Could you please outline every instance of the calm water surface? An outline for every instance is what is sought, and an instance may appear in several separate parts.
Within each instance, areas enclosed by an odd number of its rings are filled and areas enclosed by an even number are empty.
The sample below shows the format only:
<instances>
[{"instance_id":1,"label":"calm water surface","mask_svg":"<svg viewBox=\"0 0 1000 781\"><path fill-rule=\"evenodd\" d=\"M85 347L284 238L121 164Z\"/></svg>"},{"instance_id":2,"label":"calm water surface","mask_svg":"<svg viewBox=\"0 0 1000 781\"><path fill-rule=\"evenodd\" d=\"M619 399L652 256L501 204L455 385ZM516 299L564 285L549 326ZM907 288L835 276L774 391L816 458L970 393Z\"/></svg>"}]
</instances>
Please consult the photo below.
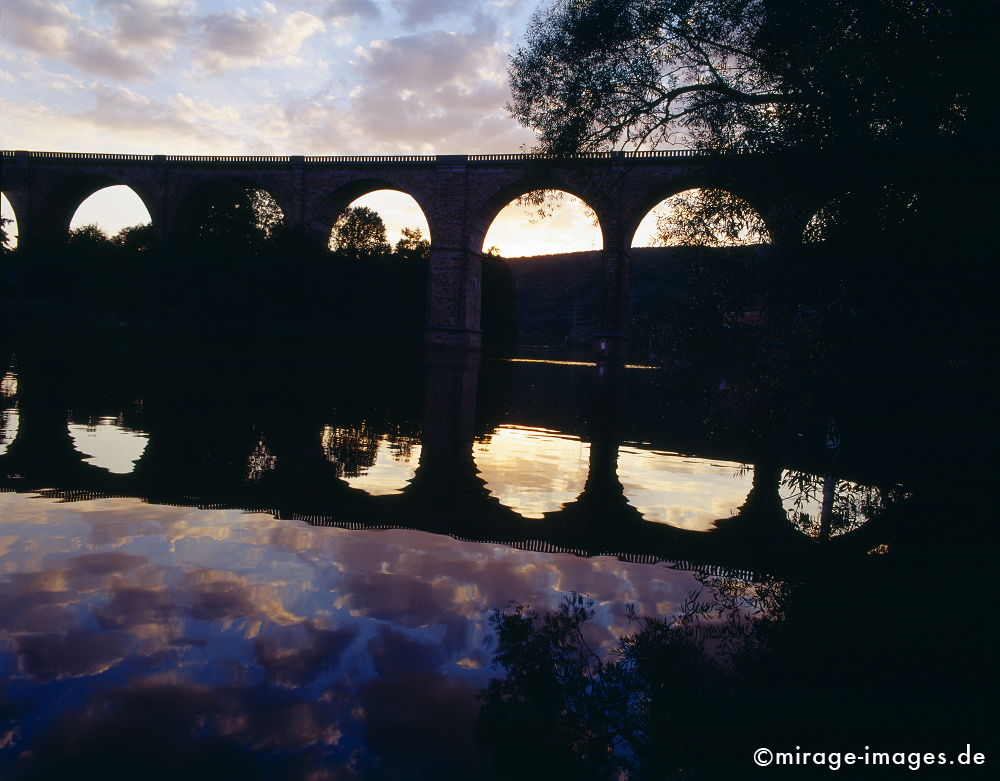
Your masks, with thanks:
<instances>
[{"instance_id":1,"label":"calm water surface","mask_svg":"<svg viewBox=\"0 0 1000 781\"><path fill-rule=\"evenodd\" d=\"M780 448L764 447L758 429L734 424L734 394L717 386L684 393L671 390L663 372L637 369L604 373L591 366L428 361L418 369L370 376L276 369L251 377L203 368L143 375L76 372L18 355L0 382L0 667L0 771L26 777L127 777L136 762L156 762L155 777L386 778L471 778L480 773L481 753L475 740L478 694L496 674L490 612L514 603L550 611L581 594L594 601L586 642L605 655L641 616L670 620L715 577L746 584L784 578L830 539L850 541L870 516L908 492L896 473L872 473L840 456L850 449L828 419L792 421Z\"/></svg>"}]
</instances>

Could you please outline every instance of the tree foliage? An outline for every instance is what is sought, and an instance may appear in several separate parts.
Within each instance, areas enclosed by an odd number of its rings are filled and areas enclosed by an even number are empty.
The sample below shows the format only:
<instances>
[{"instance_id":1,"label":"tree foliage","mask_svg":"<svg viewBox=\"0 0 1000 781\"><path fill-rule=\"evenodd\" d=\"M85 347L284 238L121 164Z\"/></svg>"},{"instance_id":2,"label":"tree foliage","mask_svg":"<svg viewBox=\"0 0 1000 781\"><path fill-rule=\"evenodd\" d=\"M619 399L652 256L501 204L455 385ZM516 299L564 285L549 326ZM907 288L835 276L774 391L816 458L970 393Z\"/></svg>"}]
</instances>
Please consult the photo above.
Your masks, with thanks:
<instances>
[{"instance_id":1,"label":"tree foliage","mask_svg":"<svg viewBox=\"0 0 1000 781\"><path fill-rule=\"evenodd\" d=\"M874 145L923 143L960 134L991 116L988 70L997 68L986 61L991 29L996 29L997 4L890 0L840 0L804 4L795 0L559 0L538 12L511 64L512 115L537 133L542 151L560 154L622 146L653 146L678 140L721 151L770 151L806 143L834 152Z\"/></svg>"},{"instance_id":2,"label":"tree foliage","mask_svg":"<svg viewBox=\"0 0 1000 781\"><path fill-rule=\"evenodd\" d=\"M151 249L155 242L155 233L151 222L124 227L111 239L115 244L127 251L145 252Z\"/></svg>"},{"instance_id":3,"label":"tree foliage","mask_svg":"<svg viewBox=\"0 0 1000 781\"><path fill-rule=\"evenodd\" d=\"M593 601L573 594L555 612L539 613L520 605L492 613L491 620L496 646L494 666L504 671L480 693L481 707L478 736L500 778L513 778L528 765L538 778L577 779L710 777L697 772L718 762L711 752L716 737L708 727L731 699L733 677L725 664L706 653L700 635L709 621L724 656L738 657L755 652L780 612L781 584L751 583L727 578L705 579L706 591L690 595L677 619L636 618L635 632L621 636L610 649L595 645L596 628L589 625L595 614Z\"/></svg>"},{"instance_id":4,"label":"tree foliage","mask_svg":"<svg viewBox=\"0 0 1000 781\"><path fill-rule=\"evenodd\" d=\"M222 182L205 194L197 206L193 236L199 243L251 252L256 252L279 233L284 223L284 215L275 199L266 191L243 185L237 182Z\"/></svg>"},{"instance_id":5,"label":"tree foliage","mask_svg":"<svg viewBox=\"0 0 1000 781\"><path fill-rule=\"evenodd\" d=\"M537 14L510 65L511 115L538 135L538 150L556 155L621 148L653 148L672 143L721 154L759 154L768 164L762 175L793 183L818 213L805 229L803 247L785 244L773 262L769 321L784 342L799 328L802 357L813 362L820 354L830 366L850 360L952 361L991 353L996 325L983 316L993 306L975 280L981 275L986 226L996 221L988 172L997 168L995 88L999 61L990 55L1000 16L1000 3L945 0L833 0L816 4L790 0L555 0ZM669 239L705 244L706 227L721 226L731 235L744 231L738 198L700 197L676 212ZM847 344L848 334L863 335L863 351Z\"/></svg>"},{"instance_id":6,"label":"tree foliage","mask_svg":"<svg viewBox=\"0 0 1000 781\"><path fill-rule=\"evenodd\" d=\"M69 231L67 241L71 248L82 251L97 251L111 246L111 240L105 232L97 224L91 223Z\"/></svg>"},{"instance_id":7,"label":"tree foliage","mask_svg":"<svg viewBox=\"0 0 1000 781\"><path fill-rule=\"evenodd\" d=\"M378 213L365 206L349 207L336 222L333 228L329 246L337 253L347 258L358 259L388 254L391 250L387 237L385 224Z\"/></svg>"},{"instance_id":8,"label":"tree foliage","mask_svg":"<svg viewBox=\"0 0 1000 781\"><path fill-rule=\"evenodd\" d=\"M12 244L12 238L9 232L8 226L13 224L13 220L8 218L0 218L0 254L8 253L12 251L11 242Z\"/></svg>"},{"instance_id":9,"label":"tree foliage","mask_svg":"<svg viewBox=\"0 0 1000 781\"><path fill-rule=\"evenodd\" d=\"M760 215L747 201L725 190L704 188L685 190L665 200L665 208L657 218L657 244L661 246L691 245L720 247L764 243L770 239L766 225Z\"/></svg>"},{"instance_id":10,"label":"tree foliage","mask_svg":"<svg viewBox=\"0 0 1000 781\"><path fill-rule=\"evenodd\" d=\"M129 253L149 251L155 245L155 233L151 222L124 227L111 237L98 225L91 223L72 230L67 234L67 244L73 252L109 257L119 252Z\"/></svg>"},{"instance_id":11,"label":"tree foliage","mask_svg":"<svg viewBox=\"0 0 1000 781\"><path fill-rule=\"evenodd\" d=\"M401 239L396 243L395 251L398 256L404 259L422 259L426 260L430 255L430 241L422 236L422 231L418 228L403 228L401 231Z\"/></svg>"}]
</instances>

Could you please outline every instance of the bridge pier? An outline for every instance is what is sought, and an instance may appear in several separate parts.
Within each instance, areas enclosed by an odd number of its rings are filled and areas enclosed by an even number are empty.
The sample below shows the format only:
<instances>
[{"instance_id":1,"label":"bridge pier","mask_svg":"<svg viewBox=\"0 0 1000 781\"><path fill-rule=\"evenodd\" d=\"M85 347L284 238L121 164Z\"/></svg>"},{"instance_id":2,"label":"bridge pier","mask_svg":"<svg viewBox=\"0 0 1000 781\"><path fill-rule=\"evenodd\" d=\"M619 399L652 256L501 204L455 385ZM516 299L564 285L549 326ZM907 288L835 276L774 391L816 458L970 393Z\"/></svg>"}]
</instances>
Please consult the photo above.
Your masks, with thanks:
<instances>
[{"instance_id":1,"label":"bridge pier","mask_svg":"<svg viewBox=\"0 0 1000 781\"><path fill-rule=\"evenodd\" d=\"M631 251L620 221L608 221L605 228L606 232L601 258L599 311L598 316L598 330L594 337L593 346L597 361L615 363L623 360L627 351L629 310L629 272L631 260Z\"/></svg>"},{"instance_id":2,"label":"bridge pier","mask_svg":"<svg viewBox=\"0 0 1000 781\"><path fill-rule=\"evenodd\" d=\"M464 248L444 247L432 244L428 271L425 336L425 342L432 347L449 347L478 350L482 342L482 333L480 328L482 263L482 254Z\"/></svg>"},{"instance_id":3,"label":"bridge pier","mask_svg":"<svg viewBox=\"0 0 1000 781\"><path fill-rule=\"evenodd\" d=\"M433 201L427 214L432 236L428 275L425 329L425 341L429 347L448 347L477 350L481 347L482 247L473 247L470 228L468 155L442 155L437 157Z\"/></svg>"}]
</instances>

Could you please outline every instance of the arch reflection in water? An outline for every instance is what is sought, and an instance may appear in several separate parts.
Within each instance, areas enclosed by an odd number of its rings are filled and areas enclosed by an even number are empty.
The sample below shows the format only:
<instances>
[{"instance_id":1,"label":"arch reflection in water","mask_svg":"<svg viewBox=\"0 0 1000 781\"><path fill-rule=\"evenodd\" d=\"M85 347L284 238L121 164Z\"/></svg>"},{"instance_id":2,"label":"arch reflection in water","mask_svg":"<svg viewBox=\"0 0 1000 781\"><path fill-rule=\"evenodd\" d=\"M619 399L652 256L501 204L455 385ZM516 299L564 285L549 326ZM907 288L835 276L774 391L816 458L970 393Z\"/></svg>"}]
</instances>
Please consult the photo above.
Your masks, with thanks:
<instances>
[{"instance_id":1,"label":"arch reflection in water","mask_svg":"<svg viewBox=\"0 0 1000 781\"><path fill-rule=\"evenodd\" d=\"M364 423L358 427L350 428L324 426L321 439L325 457L336 466L338 476L351 486L374 496L400 493L414 476L419 462L421 448L416 438L386 434L379 434Z\"/></svg>"},{"instance_id":2,"label":"arch reflection in water","mask_svg":"<svg viewBox=\"0 0 1000 781\"><path fill-rule=\"evenodd\" d=\"M0 398L11 398L17 395L18 387L18 382L17 375L12 371L6 373L0 381Z\"/></svg>"},{"instance_id":3,"label":"arch reflection in water","mask_svg":"<svg viewBox=\"0 0 1000 781\"><path fill-rule=\"evenodd\" d=\"M19 425L18 409L14 406L9 408L0 409L0 456L7 451L9 444L15 439ZM17 375L13 372L7 372L0 380L0 400L13 399L17 394ZM8 400L3 404L10 404Z\"/></svg>"},{"instance_id":4,"label":"arch reflection in water","mask_svg":"<svg viewBox=\"0 0 1000 781\"><path fill-rule=\"evenodd\" d=\"M675 453L641 449L633 446L619 447L618 475L629 503L638 510L644 519L693 531L710 531L715 520L735 515L752 487L752 471L738 463L685 456Z\"/></svg>"},{"instance_id":5,"label":"arch reflection in water","mask_svg":"<svg viewBox=\"0 0 1000 781\"><path fill-rule=\"evenodd\" d=\"M507 425L501 425L492 434L473 445L474 460L488 491L504 505L526 518L542 518L544 513L558 510L581 494L586 483L589 467L590 445L573 436L546 429Z\"/></svg>"},{"instance_id":6,"label":"arch reflection in water","mask_svg":"<svg viewBox=\"0 0 1000 781\"><path fill-rule=\"evenodd\" d=\"M10 444L16 437L19 425L18 409L14 408L0 410L0 455L4 454L7 450Z\"/></svg>"},{"instance_id":7,"label":"arch reflection in water","mask_svg":"<svg viewBox=\"0 0 1000 781\"><path fill-rule=\"evenodd\" d=\"M86 424L69 423L68 429L77 451L87 456L84 460L95 466L103 468L115 474L127 474L133 471L136 463L144 453L148 440L148 433L125 427L119 418L109 417L100 417Z\"/></svg>"},{"instance_id":8,"label":"arch reflection in water","mask_svg":"<svg viewBox=\"0 0 1000 781\"><path fill-rule=\"evenodd\" d=\"M888 505L904 498L908 495L900 486L890 486L887 490L837 478L833 475L823 476L792 470L786 470L782 473L780 494L783 508L791 524L800 532L810 537L825 538L847 533L860 527Z\"/></svg>"}]
</instances>

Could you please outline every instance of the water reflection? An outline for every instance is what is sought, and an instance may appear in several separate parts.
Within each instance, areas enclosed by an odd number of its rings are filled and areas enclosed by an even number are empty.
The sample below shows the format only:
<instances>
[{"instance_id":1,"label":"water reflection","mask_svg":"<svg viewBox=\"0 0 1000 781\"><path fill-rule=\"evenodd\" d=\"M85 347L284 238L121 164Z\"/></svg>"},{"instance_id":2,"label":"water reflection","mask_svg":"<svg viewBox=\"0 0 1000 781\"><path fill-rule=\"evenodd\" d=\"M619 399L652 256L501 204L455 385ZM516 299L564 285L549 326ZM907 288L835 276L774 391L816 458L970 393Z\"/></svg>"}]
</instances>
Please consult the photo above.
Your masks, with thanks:
<instances>
[{"instance_id":1,"label":"water reflection","mask_svg":"<svg viewBox=\"0 0 1000 781\"><path fill-rule=\"evenodd\" d=\"M324 766L350 768L361 777L382 777L384 763L408 768L415 735L421 744L417 757L440 771L459 761L474 776L475 693L490 675L486 617L490 608L515 600L550 610L572 591L593 595L597 614L591 640L597 650L610 648L629 621L626 604L649 615L672 616L697 582L691 573L608 558L589 559L471 543L417 531L359 532L277 520L269 515L151 505L125 498L65 503L22 494L0 494L0 668L12 674L3 726L10 738L0 752L0 770L16 767L45 776L76 762L74 778L129 761L137 745L173 767L172 750L187 758L206 750L234 753L263 766L295 754L299 769L275 777L302 778ZM159 727L144 735L133 731L132 718L145 728ZM128 735L139 741L122 758ZM423 777L412 768L400 777Z\"/></svg>"},{"instance_id":2,"label":"water reflection","mask_svg":"<svg viewBox=\"0 0 1000 781\"><path fill-rule=\"evenodd\" d=\"M547 616L575 593L593 598L593 615L581 630L591 662L608 656L647 619L672 617L708 603L707 594L758 596L763 583L789 586L780 616L763 626L745 678L719 677L713 650L740 638L726 632L717 610L699 625L698 649L650 646L637 686L657 699L655 745L688 752L695 768L720 712L754 713L755 724L803 713L811 679L858 668L856 704L871 691L867 634L905 637L895 604L853 604L846 623L815 607L854 598L854 580L906 554L906 524L891 524L892 503L905 498L889 468L874 473L857 454L848 420L837 453L826 445L827 415L811 428L795 419L759 414L714 383L681 394L664 387L670 374L520 362L482 366L477 355L435 357L391 376L335 364L282 369L282 382L263 384L210 367L157 367L135 378L20 356L15 396L7 395L0 472L0 668L10 681L0 693L0 776L114 778L154 764L164 777L195 777L204 767L247 778L487 778L473 733L501 645L489 645L491 611L513 601ZM926 579L926 567L875 574L869 595ZM118 468L94 447L101 435L118 443ZM554 757L565 757L572 733L556 731ZM543 730L549 701L538 700L534 725ZM783 702L754 701L770 688L788 696ZM911 643L900 642L886 657L905 658ZM598 765L612 755L595 742ZM587 693L569 704L598 703ZM834 645L853 632L857 643Z\"/></svg>"},{"instance_id":3,"label":"water reflection","mask_svg":"<svg viewBox=\"0 0 1000 781\"><path fill-rule=\"evenodd\" d=\"M752 470L739 463L703 459L623 445L618 452L618 474L629 502L639 511L644 519L694 531L712 530L715 521L735 515L752 487Z\"/></svg>"},{"instance_id":4,"label":"water reflection","mask_svg":"<svg viewBox=\"0 0 1000 781\"><path fill-rule=\"evenodd\" d=\"M85 455L85 461L115 474L127 474L133 471L136 463L141 457L146 448L149 437L148 433L128 428L124 425L121 417L100 417L83 424L69 423L68 429L76 450Z\"/></svg>"},{"instance_id":5,"label":"water reflection","mask_svg":"<svg viewBox=\"0 0 1000 781\"><path fill-rule=\"evenodd\" d=\"M8 371L0 380L0 397L9 398L16 396L18 385L17 375L12 371Z\"/></svg>"},{"instance_id":6,"label":"water reflection","mask_svg":"<svg viewBox=\"0 0 1000 781\"><path fill-rule=\"evenodd\" d=\"M247 460L247 470L246 481L253 482L261 480L267 473L275 468L277 460L264 438L260 438L251 453Z\"/></svg>"},{"instance_id":7,"label":"water reflection","mask_svg":"<svg viewBox=\"0 0 1000 781\"><path fill-rule=\"evenodd\" d=\"M360 427L348 428L324 426L321 437L321 443L326 459L335 466L336 474L352 487L365 491L368 495L379 496L399 493L414 476L420 458L421 448L416 438L397 434L379 434L363 423Z\"/></svg>"},{"instance_id":8,"label":"water reflection","mask_svg":"<svg viewBox=\"0 0 1000 781\"><path fill-rule=\"evenodd\" d=\"M723 551L735 553L749 570L761 563L753 558L777 537L797 529L823 541L855 529L883 505L871 499L850 503L845 488L862 484L839 481L837 512L830 512L832 535L811 528L819 513L802 497L779 496L783 477L793 473L772 455L756 466L759 450L710 436L710 429L689 424L706 416L702 400L680 398L676 409L663 405L657 387L666 375L656 372L597 371L599 367L525 362L501 364L512 380L500 407L492 395L505 385L489 374L485 393L480 393L479 360L451 358L428 360L423 367L423 415L392 406L419 397L416 392L390 393L399 381L349 395L343 383L331 398L328 379L312 382L319 391L289 398L250 391L234 377L212 375L219 393L191 398L184 383L136 382L127 392L97 387L82 393L53 367L22 359L17 376L17 408L6 410L0 475L6 475L4 487L148 498L152 501L267 511L279 517L366 527L407 527L535 548L667 559L711 560ZM621 413L627 409L658 409L657 415L630 420ZM827 480L812 470L796 470L802 479ZM66 423L67 408L90 423ZM379 389L387 393L378 406L370 406ZM102 413L110 409L124 410L112 418ZM659 407L642 402L648 392ZM820 457L829 451L820 440ZM305 379L288 387L307 387Z\"/></svg>"},{"instance_id":9,"label":"water reflection","mask_svg":"<svg viewBox=\"0 0 1000 781\"><path fill-rule=\"evenodd\" d=\"M17 434L19 425L19 419L17 407L0 410L0 455L4 454L7 450L10 444L15 438Z\"/></svg>"},{"instance_id":10,"label":"water reflection","mask_svg":"<svg viewBox=\"0 0 1000 781\"><path fill-rule=\"evenodd\" d=\"M550 430L504 424L473 445L475 463L488 491L504 505L526 518L538 519L576 499L583 490L589 470L590 445L577 437Z\"/></svg>"},{"instance_id":11,"label":"water reflection","mask_svg":"<svg viewBox=\"0 0 1000 781\"><path fill-rule=\"evenodd\" d=\"M814 538L826 539L856 530L888 506L905 498L909 495L900 485L885 489L845 480L838 480L833 474L825 477L787 469L782 475L781 486L782 503L790 523L802 533Z\"/></svg>"},{"instance_id":12,"label":"water reflection","mask_svg":"<svg viewBox=\"0 0 1000 781\"><path fill-rule=\"evenodd\" d=\"M0 400L5 400L5 407L0 407L0 455L6 452L10 443L15 439L18 430L19 420L16 405L8 408L6 404L12 404L12 400L16 397L18 385L17 376L13 371L8 371L0 380Z\"/></svg>"}]
</instances>

